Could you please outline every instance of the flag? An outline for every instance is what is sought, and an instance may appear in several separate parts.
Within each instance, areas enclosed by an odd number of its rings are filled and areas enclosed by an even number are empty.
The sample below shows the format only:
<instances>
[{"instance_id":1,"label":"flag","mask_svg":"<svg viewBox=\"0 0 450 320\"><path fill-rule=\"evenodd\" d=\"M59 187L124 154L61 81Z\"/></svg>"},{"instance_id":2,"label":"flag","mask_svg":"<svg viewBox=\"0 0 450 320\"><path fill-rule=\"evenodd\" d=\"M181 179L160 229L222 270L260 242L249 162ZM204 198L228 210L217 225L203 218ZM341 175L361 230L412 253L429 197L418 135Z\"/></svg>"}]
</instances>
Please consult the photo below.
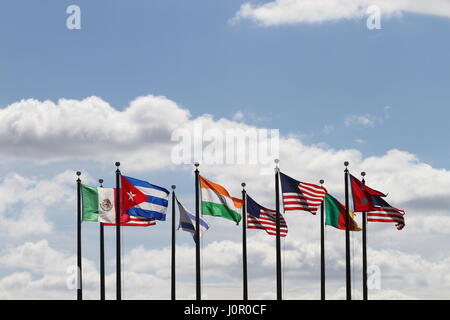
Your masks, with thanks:
<instances>
[{"instance_id":1,"label":"flag","mask_svg":"<svg viewBox=\"0 0 450 320\"><path fill-rule=\"evenodd\" d=\"M284 211L307 211L313 214L316 214L319 207L328 191L324 187L313 184L298 181L280 172L280 176Z\"/></svg>"},{"instance_id":2,"label":"flag","mask_svg":"<svg viewBox=\"0 0 450 320\"><path fill-rule=\"evenodd\" d=\"M81 184L82 191L82 220L87 221L100 222L107 226L115 225L116 209L116 188L111 188L93 187ZM138 217L132 217L122 211L121 218L121 226L148 226L156 224L154 219L150 219Z\"/></svg>"},{"instance_id":3,"label":"flag","mask_svg":"<svg viewBox=\"0 0 450 320\"><path fill-rule=\"evenodd\" d=\"M405 211L391 206L385 200L378 196L372 196L372 201L374 205L373 210L367 212L367 221L372 222L392 222L396 223L397 230L401 230L405 226L405 222L404 217Z\"/></svg>"},{"instance_id":4,"label":"flag","mask_svg":"<svg viewBox=\"0 0 450 320\"><path fill-rule=\"evenodd\" d=\"M153 219L165 221L166 215L165 213L168 206L169 191L164 188L149 183L145 181L125 176L122 176L122 195L123 211L130 216Z\"/></svg>"},{"instance_id":5,"label":"flag","mask_svg":"<svg viewBox=\"0 0 450 320\"><path fill-rule=\"evenodd\" d=\"M82 221L89 221L107 223L115 223L116 201L116 196L115 188L109 188L93 187L82 184L81 186L82 204ZM126 222L128 217L121 217L121 222Z\"/></svg>"},{"instance_id":6,"label":"flag","mask_svg":"<svg viewBox=\"0 0 450 320\"><path fill-rule=\"evenodd\" d=\"M219 185L208 180L200 175L201 199L201 209L203 215L209 215L221 217L234 221L238 223L241 219L241 215L237 212L242 207L242 200L237 198L231 197L226 189Z\"/></svg>"},{"instance_id":7,"label":"flag","mask_svg":"<svg viewBox=\"0 0 450 320\"><path fill-rule=\"evenodd\" d=\"M325 224L329 225L342 230L346 230L346 207L340 203L337 199L326 193L325 200L325 206L326 220ZM349 231L361 231L361 228L359 227L354 219L355 214L351 211L349 211L349 218L350 224Z\"/></svg>"},{"instance_id":8,"label":"flag","mask_svg":"<svg viewBox=\"0 0 450 320\"><path fill-rule=\"evenodd\" d=\"M276 236L276 211L268 209L262 206L255 202L252 198L247 195L246 199L247 203L246 208L248 214L247 219L247 229L261 229L266 231L270 235ZM286 222L282 214L280 212L280 237L286 237L288 230Z\"/></svg>"},{"instance_id":9,"label":"flag","mask_svg":"<svg viewBox=\"0 0 450 320\"><path fill-rule=\"evenodd\" d=\"M180 202L176 199L178 205L180 216L179 225L178 229L182 228L181 229L187 232L190 232L194 238L194 242L195 240L195 233L196 219L196 215L187 210ZM202 233L210 228L208 224L204 218L200 217L199 221L200 229L200 233Z\"/></svg>"},{"instance_id":10,"label":"flag","mask_svg":"<svg viewBox=\"0 0 450 320\"><path fill-rule=\"evenodd\" d=\"M353 204L353 208L355 212L361 212L370 211L374 208L374 204L372 200L372 196L385 197L386 195L376 190L372 189L365 185L359 180L350 174L350 179L352 192Z\"/></svg>"}]
</instances>

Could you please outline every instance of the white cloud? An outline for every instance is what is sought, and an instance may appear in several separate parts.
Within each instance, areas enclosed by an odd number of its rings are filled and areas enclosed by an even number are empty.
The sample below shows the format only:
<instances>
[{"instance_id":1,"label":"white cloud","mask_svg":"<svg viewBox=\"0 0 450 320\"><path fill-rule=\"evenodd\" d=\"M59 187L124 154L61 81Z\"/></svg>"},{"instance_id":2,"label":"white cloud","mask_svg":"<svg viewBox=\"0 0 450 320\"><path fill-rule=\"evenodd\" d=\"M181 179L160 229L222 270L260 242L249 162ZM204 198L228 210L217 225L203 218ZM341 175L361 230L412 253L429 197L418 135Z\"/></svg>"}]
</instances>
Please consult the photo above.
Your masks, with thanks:
<instances>
[{"instance_id":1,"label":"white cloud","mask_svg":"<svg viewBox=\"0 0 450 320\"><path fill-rule=\"evenodd\" d=\"M450 0L431 0L427 1L417 0L403 0L399 1L381 0L275 0L266 3L256 4L247 2L242 5L232 20L234 22L241 20L249 20L263 26L287 25L291 24L312 23L319 23L329 21L345 20L358 18L367 17L367 8L372 5L378 6L381 10L382 18L386 18L396 15L400 15L404 13L415 13L440 16L450 18Z\"/></svg>"},{"instance_id":2,"label":"white cloud","mask_svg":"<svg viewBox=\"0 0 450 320\"><path fill-rule=\"evenodd\" d=\"M75 198L74 192L75 188L75 178L74 172L66 171L47 180L42 180L24 177L16 173L12 172L6 175L0 183L0 193L2 197L0 204L0 228L2 235L14 238L32 235L38 235L47 234L53 230L53 223L46 214L46 210L51 207L57 207L61 208L72 204ZM89 177L87 174L84 178L89 182Z\"/></svg>"},{"instance_id":3,"label":"white cloud","mask_svg":"<svg viewBox=\"0 0 450 320\"><path fill-rule=\"evenodd\" d=\"M4 109L0 109L0 142L2 146L0 154L7 159L33 159L38 161L67 160L71 159L104 161L115 162L111 159L126 159L129 163L144 166L148 169L158 168L167 164L168 142L172 131L189 118L189 113L172 101L160 96L149 96L138 98L131 102L129 107L122 111L118 111L101 99L96 97L91 97L80 101L76 100L60 99L57 104L50 101L41 102L33 99L24 100L10 105ZM142 151L137 150L152 150L153 160L142 163Z\"/></svg>"},{"instance_id":4,"label":"white cloud","mask_svg":"<svg viewBox=\"0 0 450 320\"><path fill-rule=\"evenodd\" d=\"M374 127L376 122L376 118L369 114L366 114L362 115L353 115L347 116L344 122L345 126L348 127L356 125L357 126Z\"/></svg>"},{"instance_id":5,"label":"white cloud","mask_svg":"<svg viewBox=\"0 0 450 320\"><path fill-rule=\"evenodd\" d=\"M368 185L388 193L388 202L407 210L405 230L396 231L394 225L370 225L370 263L379 265L383 273L383 289L373 295L380 298L444 297L450 286L447 276L450 272L446 242L449 223L447 200L450 196L450 174L448 170L434 168L407 151L391 150L382 155L366 157L356 149L337 150L321 145L306 145L294 136L282 136L280 140L280 165L282 170L295 178L314 183L323 178L329 191L341 199L343 194L343 161L350 161L350 170L355 174L366 170ZM59 161L62 166L74 154L92 161L112 161L103 154L115 155L127 167L142 168L142 159L158 158L158 166L143 166L143 170L173 168L170 161L171 140L170 135L174 128L181 127L191 131L195 123L202 122L204 128L214 128L219 131L231 128L256 128L246 124L205 115L191 120L188 111L166 98L150 96L135 99L125 111L118 111L105 102L95 97L80 101L60 100L58 104L29 100L20 102L0 111L0 139L9 150L1 155L14 159L29 159L29 165L34 166L32 155L36 153L45 161ZM0 256L0 267L6 273L0 280L1 298L73 298L75 293L65 288L67 266L75 263L75 256L50 245L62 236L59 207L75 208L74 171L65 171L46 180L10 172L0 181L2 233L46 237L34 242L28 240L16 246L4 248ZM285 289L287 298L318 298L318 265L319 261L318 216L293 214L286 216L290 232L285 243ZM210 219L211 229L206 233L203 251L205 295L211 298L223 299L235 297L240 291L240 229L228 221ZM125 254L125 297L164 299L169 298L170 251L166 244L154 249L138 243ZM235 195L240 195L240 183L245 181L250 195L263 205L273 207L273 176L261 176L259 165L200 165L202 174L224 185ZM274 239L260 230L249 233L249 261L251 268L251 298L273 298L274 274ZM342 232L327 227L327 268L329 297L340 298L344 268ZM187 298L194 296L194 262L192 241L189 246L179 245L177 249L180 296ZM98 272L92 260L86 259L85 289L87 297L98 298ZM360 269L360 242L355 234L355 267ZM95 118L117 134L111 134L106 130L97 130L93 123ZM108 288L114 288L114 274L108 274ZM30 215L37 224L32 230L26 230L30 225ZM70 244L58 243L71 252L75 249ZM161 223L154 232L163 232L167 226ZM157 135L155 141L149 141L148 132ZM115 154L117 146L125 148L126 152ZM157 129L153 128L149 120L157 122ZM161 149L150 148L155 142ZM437 275L427 276L428 269ZM28 148L28 157L21 149ZM52 149L49 142L56 143ZM6 134L9 129L14 135ZM65 152L58 150L61 145Z\"/></svg>"}]
</instances>

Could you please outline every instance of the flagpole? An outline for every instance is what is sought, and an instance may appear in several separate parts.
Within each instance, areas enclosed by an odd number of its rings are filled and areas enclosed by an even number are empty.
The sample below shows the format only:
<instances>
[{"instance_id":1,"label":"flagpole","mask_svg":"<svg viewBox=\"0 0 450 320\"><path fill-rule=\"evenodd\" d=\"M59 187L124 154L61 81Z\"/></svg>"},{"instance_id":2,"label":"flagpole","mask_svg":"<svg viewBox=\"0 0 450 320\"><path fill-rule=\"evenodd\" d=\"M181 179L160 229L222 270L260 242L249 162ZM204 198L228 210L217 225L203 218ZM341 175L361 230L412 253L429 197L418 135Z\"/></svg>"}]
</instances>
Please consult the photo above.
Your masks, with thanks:
<instances>
[{"instance_id":1,"label":"flagpole","mask_svg":"<svg viewBox=\"0 0 450 320\"><path fill-rule=\"evenodd\" d=\"M76 179L77 185L77 300L82 300L82 262L81 241L81 223L82 219L81 208L81 178L80 180L81 172L77 170L76 174L78 178Z\"/></svg>"},{"instance_id":2,"label":"flagpole","mask_svg":"<svg viewBox=\"0 0 450 320\"><path fill-rule=\"evenodd\" d=\"M368 296L367 277L367 215L365 211L362 214L362 247L363 269L363 300L368 300ZM366 174L365 172L361 172L362 180L362 182L365 186L365 178L364 178Z\"/></svg>"},{"instance_id":3,"label":"flagpole","mask_svg":"<svg viewBox=\"0 0 450 320\"><path fill-rule=\"evenodd\" d=\"M281 250L280 227L280 203L279 199L280 195L279 190L279 166L278 168L279 159L275 159L275 165L276 163L275 172L275 194L276 216L276 262L277 296L277 300L282 300L282 285L281 254Z\"/></svg>"},{"instance_id":4,"label":"flagpole","mask_svg":"<svg viewBox=\"0 0 450 320\"><path fill-rule=\"evenodd\" d=\"M245 188L246 184L245 183L241 183L242 188L242 199L243 203L242 210L242 227L243 233L242 238L243 248L242 246L243 258L243 300L248 300L248 293L247 272L247 243L246 230L247 226L246 205L246 192Z\"/></svg>"},{"instance_id":5,"label":"flagpole","mask_svg":"<svg viewBox=\"0 0 450 320\"><path fill-rule=\"evenodd\" d=\"M322 201L321 206L321 212L320 210L321 217L320 221L321 221L321 270L321 300L325 300L325 243L324 230L325 226L324 207L324 201ZM324 180L320 180L320 183L323 188L323 186Z\"/></svg>"},{"instance_id":6,"label":"flagpole","mask_svg":"<svg viewBox=\"0 0 450 320\"><path fill-rule=\"evenodd\" d=\"M104 227L103 223L100 222L100 300L105 300L105 263L104 244ZM99 179L100 187L103 187L102 182L103 184L103 179Z\"/></svg>"},{"instance_id":7,"label":"flagpole","mask_svg":"<svg viewBox=\"0 0 450 320\"><path fill-rule=\"evenodd\" d=\"M349 194L348 185L349 173L348 168L349 162L346 161L344 164L345 168L344 174L345 180L345 203L346 209L345 222L346 226L345 233L346 258L346 299L351 301L351 271L350 248L350 230L349 226L350 224L349 201Z\"/></svg>"},{"instance_id":8,"label":"flagpole","mask_svg":"<svg viewBox=\"0 0 450 320\"><path fill-rule=\"evenodd\" d=\"M120 185L121 173L119 169L120 162L116 162L115 164L117 168L116 171L116 210L115 214L116 232L116 300L121 300L121 242L120 244L121 236L121 224L120 195L121 194L120 189Z\"/></svg>"},{"instance_id":9,"label":"flagpole","mask_svg":"<svg viewBox=\"0 0 450 320\"><path fill-rule=\"evenodd\" d=\"M199 163L197 162L194 164L196 168L195 171L195 191L196 197L195 201L196 205L196 218L195 225L196 259L196 300L201 300L201 272L200 267L201 269L200 250L200 211L199 176L199 169L198 171Z\"/></svg>"},{"instance_id":10,"label":"flagpole","mask_svg":"<svg viewBox=\"0 0 450 320\"><path fill-rule=\"evenodd\" d=\"M175 245L176 247L175 228L175 193L176 185L172 185L172 217L172 250L171 254L172 254L171 260L172 258L171 269L171 300L176 300L176 269L175 261L176 255L176 251Z\"/></svg>"}]
</instances>

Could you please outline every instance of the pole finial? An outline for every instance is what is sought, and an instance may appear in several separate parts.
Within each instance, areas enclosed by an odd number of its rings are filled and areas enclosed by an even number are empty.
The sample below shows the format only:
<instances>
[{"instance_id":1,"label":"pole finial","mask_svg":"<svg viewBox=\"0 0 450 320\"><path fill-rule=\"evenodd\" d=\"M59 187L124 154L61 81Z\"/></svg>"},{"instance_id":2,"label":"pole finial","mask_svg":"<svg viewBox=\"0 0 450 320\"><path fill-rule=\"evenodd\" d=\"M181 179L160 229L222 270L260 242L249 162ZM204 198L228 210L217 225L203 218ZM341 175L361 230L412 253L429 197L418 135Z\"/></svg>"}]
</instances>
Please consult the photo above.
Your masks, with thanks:
<instances>
[{"instance_id":1,"label":"pole finial","mask_svg":"<svg viewBox=\"0 0 450 320\"><path fill-rule=\"evenodd\" d=\"M171 187L173 191L174 190L176 189L176 185L172 185Z\"/></svg>"},{"instance_id":2,"label":"pole finial","mask_svg":"<svg viewBox=\"0 0 450 320\"><path fill-rule=\"evenodd\" d=\"M115 166L119 167L120 166L120 162L115 162Z\"/></svg>"},{"instance_id":3,"label":"pole finial","mask_svg":"<svg viewBox=\"0 0 450 320\"><path fill-rule=\"evenodd\" d=\"M79 172L78 170L76 173L77 176L80 176L81 174L80 170Z\"/></svg>"},{"instance_id":4,"label":"pole finial","mask_svg":"<svg viewBox=\"0 0 450 320\"><path fill-rule=\"evenodd\" d=\"M322 179L319 181L321 185L323 185L325 181Z\"/></svg>"},{"instance_id":5,"label":"pole finial","mask_svg":"<svg viewBox=\"0 0 450 320\"><path fill-rule=\"evenodd\" d=\"M361 176L364 177L365 177L366 173L367 172L362 171L364 172L361 172Z\"/></svg>"},{"instance_id":6,"label":"pole finial","mask_svg":"<svg viewBox=\"0 0 450 320\"><path fill-rule=\"evenodd\" d=\"M101 185L104 181L103 179L99 179L98 181Z\"/></svg>"},{"instance_id":7,"label":"pole finial","mask_svg":"<svg viewBox=\"0 0 450 320\"><path fill-rule=\"evenodd\" d=\"M198 168L200 164L198 163L200 162L196 162L195 161L194 166Z\"/></svg>"},{"instance_id":8,"label":"pole finial","mask_svg":"<svg viewBox=\"0 0 450 320\"><path fill-rule=\"evenodd\" d=\"M241 185L244 189L246 185L246 183L244 182L242 182Z\"/></svg>"},{"instance_id":9,"label":"pole finial","mask_svg":"<svg viewBox=\"0 0 450 320\"><path fill-rule=\"evenodd\" d=\"M344 164L345 167L348 167L349 166L349 162L347 161L345 161Z\"/></svg>"}]
</instances>

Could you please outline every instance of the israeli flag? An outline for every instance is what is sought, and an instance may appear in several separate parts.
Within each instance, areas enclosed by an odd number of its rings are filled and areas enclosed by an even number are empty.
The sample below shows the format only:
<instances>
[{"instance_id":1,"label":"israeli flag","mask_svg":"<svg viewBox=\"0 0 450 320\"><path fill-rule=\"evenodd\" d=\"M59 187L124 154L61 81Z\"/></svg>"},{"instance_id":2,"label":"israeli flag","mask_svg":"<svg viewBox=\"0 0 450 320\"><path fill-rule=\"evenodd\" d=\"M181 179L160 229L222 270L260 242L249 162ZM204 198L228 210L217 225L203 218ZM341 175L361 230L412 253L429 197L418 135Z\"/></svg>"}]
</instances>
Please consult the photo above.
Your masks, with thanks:
<instances>
[{"instance_id":1,"label":"israeli flag","mask_svg":"<svg viewBox=\"0 0 450 320\"><path fill-rule=\"evenodd\" d=\"M180 214L179 226L178 228L190 233L195 237L195 232L196 216L190 212L176 199L178 206ZM200 232L201 234L205 231L209 229L209 225L208 224L204 218L200 217L199 223L200 225Z\"/></svg>"}]
</instances>

